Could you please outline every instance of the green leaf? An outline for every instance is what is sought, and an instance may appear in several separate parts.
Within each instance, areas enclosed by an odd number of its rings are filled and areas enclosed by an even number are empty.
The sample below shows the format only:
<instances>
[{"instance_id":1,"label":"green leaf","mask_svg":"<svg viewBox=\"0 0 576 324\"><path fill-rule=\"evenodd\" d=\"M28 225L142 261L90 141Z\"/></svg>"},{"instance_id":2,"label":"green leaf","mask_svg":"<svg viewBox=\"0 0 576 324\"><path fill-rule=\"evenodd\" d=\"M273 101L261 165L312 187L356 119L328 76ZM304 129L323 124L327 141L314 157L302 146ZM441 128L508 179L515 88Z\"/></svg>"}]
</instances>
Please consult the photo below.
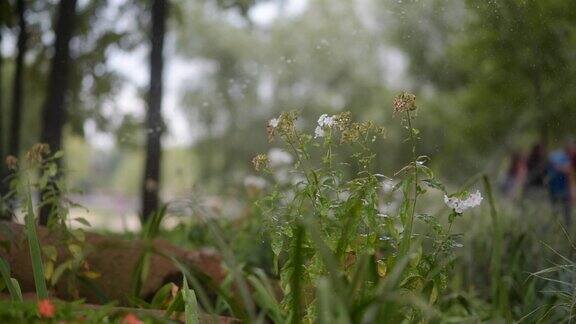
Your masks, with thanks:
<instances>
[{"instance_id":1,"label":"green leaf","mask_svg":"<svg viewBox=\"0 0 576 324\"><path fill-rule=\"evenodd\" d=\"M36 229L36 224L31 195L30 191L27 192L27 213L25 217L25 226L32 264L33 269L33 273L36 289L36 293L39 299L43 299L48 298L48 292L45 280L43 265L41 255L40 245Z\"/></svg>"},{"instance_id":2,"label":"green leaf","mask_svg":"<svg viewBox=\"0 0 576 324\"><path fill-rule=\"evenodd\" d=\"M175 287L173 283L167 283L167 284L163 286L157 291L152 299L151 303L150 303L153 308L157 309L161 309L165 304L170 297L171 295L172 288Z\"/></svg>"},{"instance_id":3,"label":"green leaf","mask_svg":"<svg viewBox=\"0 0 576 324\"><path fill-rule=\"evenodd\" d=\"M51 261L47 261L45 264L45 279L48 280L50 279L53 274L54 270L54 263Z\"/></svg>"},{"instance_id":4,"label":"green leaf","mask_svg":"<svg viewBox=\"0 0 576 324\"><path fill-rule=\"evenodd\" d=\"M73 220L79 223L88 227L92 226L91 225L88 220L85 220L87 219L80 217L76 217L78 218L74 218Z\"/></svg>"},{"instance_id":5,"label":"green leaf","mask_svg":"<svg viewBox=\"0 0 576 324\"><path fill-rule=\"evenodd\" d=\"M42 247L42 250L45 256L50 260L54 262L56 261L58 256L58 252L55 246L51 245L47 245Z\"/></svg>"},{"instance_id":6,"label":"green leaf","mask_svg":"<svg viewBox=\"0 0 576 324\"><path fill-rule=\"evenodd\" d=\"M140 298L133 296L127 296L128 302L131 305L139 308L148 309L152 308L151 305L144 300Z\"/></svg>"},{"instance_id":7,"label":"green leaf","mask_svg":"<svg viewBox=\"0 0 576 324\"><path fill-rule=\"evenodd\" d=\"M10 267L8 263L2 258L0 258L0 274L2 277L5 284L8 289L10 294L13 301L23 301L21 290L17 280L10 277Z\"/></svg>"},{"instance_id":8,"label":"green leaf","mask_svg":"<svg viewBox=\"0 0 576 324\"><path fill-rule=\"evenodd\" d=\"M54 159L58 159L63 157L64 156L64 152L61 150L57 151L52 157Z\"/></svg>"},{"instance_id":9,"label":"green leaf","mask_svg":"<svg viewBox=\"0 0 576 324\"><path fill-rule=\"evenodd\" d=\"M72 264L72 260L69 260L57 266L52 275L50 282L53 287L56 284L64 272L66 270L71 268Z\"/></svg>"},{"instance_id":10,"label":"green leaf","mask_svg":"<svg viewBox=\"0 0 576 324\"><path fill-rule=\"evenodd\" d=\"M428 179L422 180L426 185L432 188L437 189L445 193L446 193L446 189L444 185L441 182L434 178L432 178Z\"/></svg>"},{"instance_id":11,"label":"green leaf","mask_svg":"<svg viewBox=\"0 0 576 324\"><path fill-rule=\"evenodd\" d=\"M165 318L170 318L170 317L174 312L178 311L182 311L184 308L184 303L182 295L182 293L178 293L174 299L170 304L166 310L165 314L164 315Z\"/></svg>"},{"instance_id":12,"label":"green leaf","mask_svg":"<svg viewBox=\"0 0 576 324\"><path fill-rule=\"evenodd\" d=\"M75 230L71 230L70 232L74 237L77 241L82 242L86 241L85 240L85 234L83 230L79 229L73 229Z\"/></svg>"},{"instance_id":13,"label":"green leaf","mask_svg":"<svg viewBox=\"0 0 576 324\"><path fill-rule=\"evenodd\" d=\"M257 276L252 275L248 277L248 281L252 284L251 285L255 290L255 299L258 304L262 309L266 311L273 321L273 322L278 323L284 322L284 317L282 314L281 308L279 304L274 295L274 293L263 271L257 269Z\"/></svg>"},{"instance_id":14,"label":"green leaf","mask_svg":"<svg viewBox=\"0 0 576 324\"><path fill-rule=\"evenodd\" d=\"M182 294L185 305L185 324L196 324L200 323L199 318L198 304L197 302L196 295L193 290L189 288L186 276L183 276L183 283Z\"/></svg>"},{"instance_id":15,"label":"green leaf","mask_svg":"<svg viewBox=\"0 0 576 324\"><path fill-rule=\"evenodd\" d=\"M81 256L82 254L82 248L80 245L74 244L70 244L69 243L68 248L71 253L73 257L77 258Z\"/></svg>"}]
</instances>

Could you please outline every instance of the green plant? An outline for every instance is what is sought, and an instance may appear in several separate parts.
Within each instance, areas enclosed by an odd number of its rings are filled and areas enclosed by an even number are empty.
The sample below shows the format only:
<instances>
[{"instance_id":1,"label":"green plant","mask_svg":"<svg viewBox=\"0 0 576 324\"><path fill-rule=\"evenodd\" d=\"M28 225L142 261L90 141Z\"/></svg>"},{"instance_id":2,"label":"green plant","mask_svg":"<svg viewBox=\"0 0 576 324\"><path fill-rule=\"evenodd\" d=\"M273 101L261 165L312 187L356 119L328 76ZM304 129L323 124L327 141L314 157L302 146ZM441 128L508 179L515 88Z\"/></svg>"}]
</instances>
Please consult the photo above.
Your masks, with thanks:
<instances>
[{"instance_id":1,"label":"green plant","mask_svg":"<svg viewBox=\"0 0 576 324\"><path fill-rule=\"evenodd\" d=\"M64 274L68 273L67 279L69 292L73 297L78 295L78 279L85 280L96 278L99 274L90 270L85 258L91 247L85 241L85 235L82 229L72 229L70 225L72 221L89 226L88 222L84 219L80 218L69 219L69 207L78 206L66 198L68 191L63 180L58 176L62 171L57 161L63 157L62 151L51 154L50 149L47 144L35 144L26 154L25 162L20 162L14 157L7 158L8 167L12 170L10 177L10 191L2 199L7 201L11 205L22 205L25 224L25 234L28 244L31 258L36 291L39 298L47 298L49 294L49 288L54 288ZM40 209L47 205L52 206L47 228L51 233L55 233L58 238L58 242L40 244L37 230L38 222L32 197L34 191L43 193L42 199L36 207ZM64 249L67 253L58 253Z\"/></svg>"},{"instance_id":2,"label":"green plant","mask_svg":"<svg viewBox=\"0 0 576 324\"><path fill-rule=\"evenodd\" d=\"M155 253L153 246L153 241L159 234L162 221L166 214L166 206L162 206L161 210L155 211L144 225L141 237L145 245L144 249L138 260L137 266L133 271L132 279L133 278L132 286L133 288L131 299L134 300L139 300L142 287L148 276L150 266L150 262L152 254Z\"/></svg>"},{"instance_id":3,"label":"green plant","mask_svg":"<svg viewBox=\"0 0 576 324\"><path fill-rule=\"evenodd\" d=\"M313 136L299 130L297 112L287 112L271 120L268 126L268 134L271 141L279 137L295 161L291 172L291 183L277 183L269 194L259 202L267 231L271 238L283 295L280 314L265 293L259 292L259 299L266 301L265 309L276 319L283 316L283 321L295 322L320 320L328 322L334 319L346 322L381 322L416 321L439 316L435 306L447 285L447 276L454 259L453 249L459 245L457 236L451 234L452 223L468 208L478 205L482 199L479 192L471 195L464 191L448 196L444 187L425 164L430 159L417 155L416 146L420 132L412 126L417 111L414 95L403 93L394 100L394 113L400 117L408 133L407 144L412 152L412 160L391 178L379 174L374 162L373 148L385 134L384 129L372 122L352 122L350 113L320 116ZM429 189L440 190L445 196L445 202L450 208L446 219L420 212L417 202ZM259 155L252 160L255 168L274 178L276 170L271 156ZM392 190L401 192L399 208L382 208L391 201L383 201L387 190L383 184L394 183ZM349 156L339 156L338 151L343 149L354 152Z\"/></svg>"}]
</instances>

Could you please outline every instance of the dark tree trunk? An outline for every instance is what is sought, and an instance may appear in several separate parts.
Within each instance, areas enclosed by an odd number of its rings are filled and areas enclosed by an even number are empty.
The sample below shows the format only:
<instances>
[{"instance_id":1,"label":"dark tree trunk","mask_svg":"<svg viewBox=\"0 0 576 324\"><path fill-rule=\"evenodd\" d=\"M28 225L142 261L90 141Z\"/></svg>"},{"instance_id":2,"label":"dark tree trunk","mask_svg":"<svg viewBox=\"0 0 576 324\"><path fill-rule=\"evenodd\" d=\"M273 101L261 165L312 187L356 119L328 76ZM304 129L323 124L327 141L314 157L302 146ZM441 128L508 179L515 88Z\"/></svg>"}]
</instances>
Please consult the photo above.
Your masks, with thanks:
<instances>
[{"instance_id":1,"label":"dark tree trunk","mask_svg":"<svg viewBox=\"0 0 576 324\"><path fill-rule=\"evenodd\" d=\"M152 11L151 49L150 58L150 86L148 94L147 103L146 127L147 139L144 176L142 186L142 217L143 221L147 220L150 215L159 208L159 192L161 161L161 138L164 128L161 114L162 94L163 63L163 52L168 6L168 0L153 0Z\"/></svg>"},{"instance_id":2,"label":"dark tree trunk","mask_svg":"<svg viewBox=\"0 0 576 324\"><path fill-rule=\"evenodd\" d=\"M16 5L19 22L19 33L17 45L17 55L13 82L13 86L11 120L9 153L17 157L20 152L20 140L21 122L23 106L23 86L24 64L24 60L26 52L27 34L25 18L25 0L18 0Z\"/></svg>"},{"instance_id":3,"label":"dark tree trunk","mask_svg":"<svg viewBox=\"0 0 576 324\"><path fill-rule=\"evenodd\" d=\"M2 84L3 69L2 42L2 22L0 22L0 159L4 160L4 150L5 152L4 145L4 117L3 119L4 114L3 107ZM0 172L0 176L2 176L3 164L4 161L0 161Z\"/></svg>"},{"instance_id":4,"label":"dark tree trunk","mask_svg":"<svg viewBox=\"0 0 576 324\"><path fill-rule=\"evenodd\" d=\"M7 220L11 219L11 214L8 203L3 198L8 192L8 184L6 183L8 174L8 170L5 164L5 158L8 151L6 148L7 145L4 141L5 130L4 125L4 115L2 89L3 67L3 58L1 50L2 48L2 30L3 24L4 23L0 22L0 219Z\"/></svg>"},{"instance_id":5,"label":"dark tree trunk","mask_svg":"<svg viewBox=\"0 0 576 324\"><path fill-rule=\"evenodd\" d=\"M54 50L54 54L51 61L51 69L47 87L46 98L42 112L43 124L41 138L42 142L49 144L52 152L59 151L62 147L63 128L67 111L65 105L69 79L69 70L71 62L70 55L70 43L72 36L75 23L76 7L77 0L61 0L59 4L58 15L55 32L56 36ZM40 224L45 225L47 224L51 210L55 209L55 203L43 205L40 211ZM54 182L48 185L54 186ZM42 195L46 196L46 190Z\"/></svg>"}]
</instances>

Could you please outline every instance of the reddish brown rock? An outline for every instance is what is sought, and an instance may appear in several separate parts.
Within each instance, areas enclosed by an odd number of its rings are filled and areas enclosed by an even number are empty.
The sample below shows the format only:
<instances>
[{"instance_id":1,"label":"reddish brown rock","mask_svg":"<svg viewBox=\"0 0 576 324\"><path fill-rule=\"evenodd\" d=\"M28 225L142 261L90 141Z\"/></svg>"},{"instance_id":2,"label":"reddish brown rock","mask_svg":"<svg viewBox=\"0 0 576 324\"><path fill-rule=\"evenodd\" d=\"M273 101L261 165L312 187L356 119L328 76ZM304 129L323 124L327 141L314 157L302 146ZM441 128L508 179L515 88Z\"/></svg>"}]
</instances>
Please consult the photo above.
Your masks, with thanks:
<instances>
[{"instance_id":1,"label":"reddish brown rock","mask_svg":"<svg viewBox=\"0 0 576 324\"><path fill-rule=\"evenodd\" d=\"M109 300L118 300L121 304L125 305L132 289L133 275L139 259L145 249L145 242L141 240L130 240L91 233L86 233L86 241L90 246L86 260L91 271L99 273L100 277L92 280L94 284ZM210 281L220 284L226 275L221 266L221 257L216 253L208 250L186 251L164 240L155 240L152 247L157 253L152 253L149 274L143 285L141 296L151 296L159 288L166 283L172 281L178 283L182 276L180 271L173 261L165 256L172 256L180 260L194 271L203 285L209 286ZM19 224L0 222L0 241L11 242L9 250L0 247L0 257L4 258L11 266L12 276L18 280L23 292L33 292L35 289L28 246L24 234L24 226ZM46 228L38 227L38 234L41 245L54 245L58 247L59 262L70 256L65 246L57 246L60 241L58 234L50 233ZM79 284L79 297L85 298L88 303L98 303L99 299L94 290ZM68 300L72 298L66 285L66 278L62 278L53 293L58 298Z\"/></svg>"}]
</instances>

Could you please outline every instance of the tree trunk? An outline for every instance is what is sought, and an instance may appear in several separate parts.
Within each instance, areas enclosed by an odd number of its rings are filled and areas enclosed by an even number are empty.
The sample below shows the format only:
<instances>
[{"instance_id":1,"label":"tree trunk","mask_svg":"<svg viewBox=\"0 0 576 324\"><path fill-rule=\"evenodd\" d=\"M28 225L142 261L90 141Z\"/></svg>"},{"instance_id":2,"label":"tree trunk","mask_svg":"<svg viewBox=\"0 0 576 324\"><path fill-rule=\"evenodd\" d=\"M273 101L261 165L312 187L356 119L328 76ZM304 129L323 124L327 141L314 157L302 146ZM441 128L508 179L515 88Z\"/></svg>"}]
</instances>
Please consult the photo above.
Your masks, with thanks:
<instances>
[{"instance_id":1,"label":"tree trunk","mask_svg":"<svg viewBox=\"0 0 576 324\"><path fill-rule=\"evenodd\" d=\"M8 190L8 186L6 182L7 170L5 163L5 155L8 151L5 149L4 136L4 116L2 92L3 63L2 48L2 28L3 24L0 21L0 218L5 220L11 218L11 214L9 211L8 205L3 198L7 194Z\"/></svg>"},{"instance_id":2,"label":"tree trunk","mask_svg":"<svg viewBox=\"0 0 576 324\"><path fill-rule=\"evenodd\" d=\"M19 33L17 45L17 55L13 83L13 90L11 118L11 124L9 152L12 155L18 157L20 152L20 138L21 122L23 106L23 86L24 64L24 60L26 52L27 32L25 18L25 0L18 0L16 5L19 22Z\"/></svg>"},{"instance_id":3,"label":"tree trunk","mask_svg":"<svg viewBox=\"0 0 576 324\"><path fill-rule=\"evenodd\" d=\"M146 127L147 139L144 176L142 186L142 221L147 220L150 215L159 208L159 192L161 161L161 137L164 129L164 125L161 114L162 94L163 60L163 50L167 16L168 0L153 0L152 13L151 49L150 58L150 86L148 94L147 103Z\"/></svg>"},{"instance_id":4,"label":"tree trunk","mask_svg":"<svg viewBox=\"0 0 576 324\"><path fill-rule=\"evenodd\" d=\"M62 147L63 128L65 120L66 110L66 93L69 80L70 56L70 43L72 36L75 22L76 8L77 0L61 0L59 4L58 15L55 32L56 36L54 50L54 54L51 61L51 70L48 82L46 100L43 107L43 124L41 138L42 142L49 144L52 152L59 151ZM54 209L55 203L43 205L40 212L40 224L44 225L47 224L50 211ZM54 187L54 178L49 185ZM43 191L42 196L46 196L46 191Z\"/></svg>"},{"instance_id":5,"label":"tree trunk","mask_svg":"<svg viewBox=\"0 0 576 324\"><path fill-rule=\"evenodd\" d=\"M5 149L4 148L4 124L3 118L4 114L3 107L2 86L3 68L2 70L3 65L2 46L2 22L0 22L0 159L3 161L0 161L0 177L2 176L4 154ZM0 186L1 188L1 183Z\"/></svg>"}]
</instances>

